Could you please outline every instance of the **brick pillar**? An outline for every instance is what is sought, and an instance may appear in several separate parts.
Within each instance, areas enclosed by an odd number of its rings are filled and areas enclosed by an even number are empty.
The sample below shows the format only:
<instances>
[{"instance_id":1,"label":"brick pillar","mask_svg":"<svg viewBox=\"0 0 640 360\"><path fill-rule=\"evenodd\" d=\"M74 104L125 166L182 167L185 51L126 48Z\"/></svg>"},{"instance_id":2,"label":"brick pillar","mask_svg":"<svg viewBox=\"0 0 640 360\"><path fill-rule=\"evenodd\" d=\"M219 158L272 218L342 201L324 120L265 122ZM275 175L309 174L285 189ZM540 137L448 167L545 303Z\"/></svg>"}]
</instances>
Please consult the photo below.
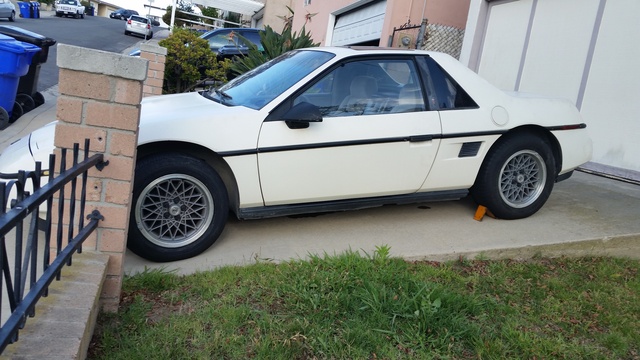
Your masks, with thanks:
<instances>
[{"instance_id":1,"label":"brick pillar","mask_svg":"<svg viewBox=\"0 0 640 360\"><path fill-rule=\"evenodd\" d=\"M141 53L140 57L149 61L149 68L146 81L144 82L143 91L143 97L158 95L161 95L163 86L164 78L167 49L156 44L150 43L141 43L140 48Z\"/></svg>"},{"instance_id":2,"label":"brick pillar","mask_svg":"<svg viewBox=\"0 0 640 360\"><path fill-rule=\"evenodd\" d=\"M84 144L84 138L90 138L90 154L102 152L110 164L101 171L93 168L89 172L86 214L97 208L104 217L94 237L86 241L83 249L90 250L94 249L110 256L107 275L101 294L101 308L106 311L117 311L121 289L132 186L143 83L147 75L148 61L139 58L67 45L59 44L57 48L57 63L60 69L59 84L59 96L57 104L57 123L54 142L58 154L61 147L70 148L76 143Z\"/></svg>"}]
</instances>

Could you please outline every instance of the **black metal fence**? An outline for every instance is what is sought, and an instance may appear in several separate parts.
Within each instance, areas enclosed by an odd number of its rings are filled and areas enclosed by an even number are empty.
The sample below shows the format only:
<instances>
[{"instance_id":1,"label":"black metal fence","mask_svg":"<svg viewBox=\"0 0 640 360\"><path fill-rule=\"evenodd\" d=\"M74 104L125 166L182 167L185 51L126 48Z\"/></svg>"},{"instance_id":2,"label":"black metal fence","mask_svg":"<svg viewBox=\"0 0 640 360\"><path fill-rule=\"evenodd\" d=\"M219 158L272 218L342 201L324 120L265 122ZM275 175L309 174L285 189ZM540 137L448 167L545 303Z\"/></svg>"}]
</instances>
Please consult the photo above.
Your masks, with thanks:
<instances>
[{"instance_id":1,"label":"black metal fence","mask_svg":"<svg viewBox=\"0 0 640 360\"><path fill-rule=\"evenodd\" d=\"M47 296L48 288L54 279L59 280L62 267L66 264L70 266L74 252L82 253L82 244L97 227L102 216L96 209L85 217L85 208L88 172L94 165L100 170L109 163L103 161L103 153L88 157L89 139L84 143L83 160L79 162L80 153L79 144L74 144L71 167L67 168L67 149L62 149L58 176L54 178L55 155L50 155L48 168L44 171L41 164L37 163L34 171L23 171L13 174L0 174L0 178L9 181L0 183L0 273L0 285L2 289L1 306L3 298L8 299L11 313L0 329L0 354L8 344L18 341L18 333L25 325L27 317L35 317L36 302L43 296ZM8 246L14 246L15 254L11 265L8 250L13 250ZM56 215L54 220L54 197L57 193ZM42 184L42 177L48 177L46 184ZM55 223L56 233L54 237L52 230ZM44 211L44 218L39 217ZM25 235L25 224L28 230Z\"/></svg>"}]
</instances>

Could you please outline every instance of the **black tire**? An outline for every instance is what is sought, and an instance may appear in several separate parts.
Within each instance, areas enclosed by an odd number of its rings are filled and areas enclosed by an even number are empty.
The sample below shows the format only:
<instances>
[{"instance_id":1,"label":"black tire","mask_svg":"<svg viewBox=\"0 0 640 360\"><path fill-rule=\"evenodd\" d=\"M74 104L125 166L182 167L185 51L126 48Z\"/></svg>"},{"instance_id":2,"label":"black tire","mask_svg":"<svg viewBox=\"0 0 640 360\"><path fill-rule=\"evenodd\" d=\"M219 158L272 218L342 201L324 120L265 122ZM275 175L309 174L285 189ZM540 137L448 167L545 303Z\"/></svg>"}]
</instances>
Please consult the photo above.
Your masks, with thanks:
<instances>
[{"instance_id":1,"label":"black tire","mask_svg":"<svg viewBox=\"0 0 640 360\"><path fill-rule=\"evenodd\" d=\"M22 93L16 95L16 101L20 104L22 108L24 113L30 112L31 110L35 109L36 105L36 104L33 98L27 94L22 94Z\"/></svg>"},{"instance_id":2,"label":"black tire","mask_svg":"<svg viewBox=\"0 0 640 360\"><path fill-rule=\"evenodd\" d=\"M44 96L39 92L35 92L37 93L33 94L33 99L35 103L36 107L38 107L44 104L45 102Z\"/></svg>"},{"instance_id":3,"label":"black tire","mask_svg":"<svg viewBox=\"0 0 640 360\"><path fill-rule=\"evenodd\" d=\"M130 34L129 31L125 30L124 33L125 35L129 35Z\"/></svg>"},{"instance_id":4,"label":"black tire","mask_svg":"<svg viewBox=\"0 0 640 360\"><path fill-rule=\"evenodd\" d=\"M214 170L203 161L186 155L175 153L154 155L141 159L136 167L129 227L128 247L136 254L146 259L157 262L175 261L195 256L206 250L217 240L224 228L228 217L229 207L227 191L221 178ZM188 197L183 196L188 192Z\"/></svg>"},{"instance_id":5,"label":"black tire","mask_svg":"<svg viewBox=\"0 0 640 360\"><path fill-rule=\"evenodd\" d=\"M7 128L10 124L10 120L8 112L4 109L5 108L0 107L0 130L3 130Z\"/></svg>"},{"instance_id":6,"label":"black tire","mask_svg":"<svg viewBox=\"0 0 640 360\"><path fill-rule=\"evenodd\" d=\"M13 107L11 116L9 120L10 123L13 123L21 117L24 113L22 106L17 102L14 102L14 106Z\"/></svg>"},{"instance_id":7,"label":"black tire","mask_svg":"<svg viewBox=\"0 0 640 360\"><path fill-rule=\"evenodd\" d=\"M7 19L11 22L14 22L15 20L15 11L12 11L12 12L9 18Z\"/></svg>"},{"instance_id":8,"label":"black tire","mask_svg":"<svg viewBox=\"0 0 640 360\"><path fill-rule=\"evenodd\" d=\"M534 214L542 207L547 200L552 190L556 174L555 159L548 141L532 134L522 134L507 138L498 142L486 157L479 172L475 183L471 190L472 196L479 205L484 205L499 219L514 219L525 218Z\"/></svg>"}]
</instances>

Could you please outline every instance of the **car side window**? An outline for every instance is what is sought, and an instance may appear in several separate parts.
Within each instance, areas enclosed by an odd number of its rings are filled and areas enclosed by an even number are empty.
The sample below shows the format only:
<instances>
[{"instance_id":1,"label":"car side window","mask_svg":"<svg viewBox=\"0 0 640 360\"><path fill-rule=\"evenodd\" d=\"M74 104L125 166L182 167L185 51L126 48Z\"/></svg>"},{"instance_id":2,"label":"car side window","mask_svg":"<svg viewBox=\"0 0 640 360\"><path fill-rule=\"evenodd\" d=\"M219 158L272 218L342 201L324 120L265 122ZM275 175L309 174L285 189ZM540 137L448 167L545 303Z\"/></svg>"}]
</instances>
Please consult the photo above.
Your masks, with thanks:
<instances>
[{"instance_id":1,"label":"car side window","mask_svg":"<svg viewBox=\"0 0 640 360\"><path fill-rule=\"evenodd\" d=\"M430 57L426 56L421 58L419 62L423 72L427 74L426 78L429 82L434 90L434 94L428 96L431 106L440 110L456 110L478 108L477 104L459 84L443 69Z\"/></svg>"},{"instance_id":2,"label":"car side window","mask_svg":"<svg viewBox=\"0 0 640 360\"><path fill-rule=\"evenodd\" d=\"M224 31L219 33L218 33L207 39L209 43L209 47L216 49L228 45L234 45L235 41L233 32L229 31Z\"/></svg>"},{"instance_id":3,"label":"car side window","mask_svg":"<svg viewBox=\"0 0 640 360\"><path fill-rule=\"evenodd\" d=\"M248 31L250 32L245 32L241 33L242 37L244 37L246 40L242 40L243 44L243 45L247 46L250 44L244 44L247 40L251 43L252 43L257 46L258 50L260 51L264 51L264 49L261 43L260 35L258 32L252 31Z\"/></svg>"},{"instance_id":4,"label":"car side window","mask_svg":"<svg viewBox=\"0 0 640 360\"><path fill-rule=\"evenodd\" d=\"M396 58L370 59L344 62L314 82L299 95L294 98L293 105L303 102L308 102L318 107L323 117L329 117L371 115L423 111L427 109L424 99L423 90L414 61L409 57Z\"/></svg>"}]
</instances>

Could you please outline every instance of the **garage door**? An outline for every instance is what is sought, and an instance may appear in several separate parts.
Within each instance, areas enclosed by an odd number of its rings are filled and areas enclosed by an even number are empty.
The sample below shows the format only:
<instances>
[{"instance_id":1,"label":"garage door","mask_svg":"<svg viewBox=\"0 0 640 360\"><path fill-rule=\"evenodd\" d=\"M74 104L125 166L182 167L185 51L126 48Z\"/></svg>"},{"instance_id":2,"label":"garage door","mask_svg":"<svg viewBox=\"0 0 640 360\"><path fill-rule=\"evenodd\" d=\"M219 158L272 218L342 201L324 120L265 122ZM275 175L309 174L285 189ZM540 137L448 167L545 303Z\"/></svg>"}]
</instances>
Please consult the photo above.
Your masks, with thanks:
<instances>
[{"instance_id":1,"label":"garage door","mask_svg":"<svg viewBox=\"0 0 640 360\"><path fill-rule=\"evenodd\" d=\"M640 0L501 0L488 3L485 18L479 21L486 22L477 65L478 73L502 89L539 93L569 99L575 103L580 110L594 142L593 164L587 166L612 175L640 181L640 142L636 134L640 134L640 102L636 99L640 91L640 73L637 69L637 60L640 56L638 14L640 10Z\"/></svg>"},{"instance_id":2,"label":"garage door","mask_svg":"<svg viewBox=\"0 0 640 360\"><path fill-rule=\"evenodd\" d=\"M344 13L337 16L332 39L332 46L352 45L368 41L380 39L384 20L387 0L371 3L366 5Z\"/></svg>"}]
</instances>

